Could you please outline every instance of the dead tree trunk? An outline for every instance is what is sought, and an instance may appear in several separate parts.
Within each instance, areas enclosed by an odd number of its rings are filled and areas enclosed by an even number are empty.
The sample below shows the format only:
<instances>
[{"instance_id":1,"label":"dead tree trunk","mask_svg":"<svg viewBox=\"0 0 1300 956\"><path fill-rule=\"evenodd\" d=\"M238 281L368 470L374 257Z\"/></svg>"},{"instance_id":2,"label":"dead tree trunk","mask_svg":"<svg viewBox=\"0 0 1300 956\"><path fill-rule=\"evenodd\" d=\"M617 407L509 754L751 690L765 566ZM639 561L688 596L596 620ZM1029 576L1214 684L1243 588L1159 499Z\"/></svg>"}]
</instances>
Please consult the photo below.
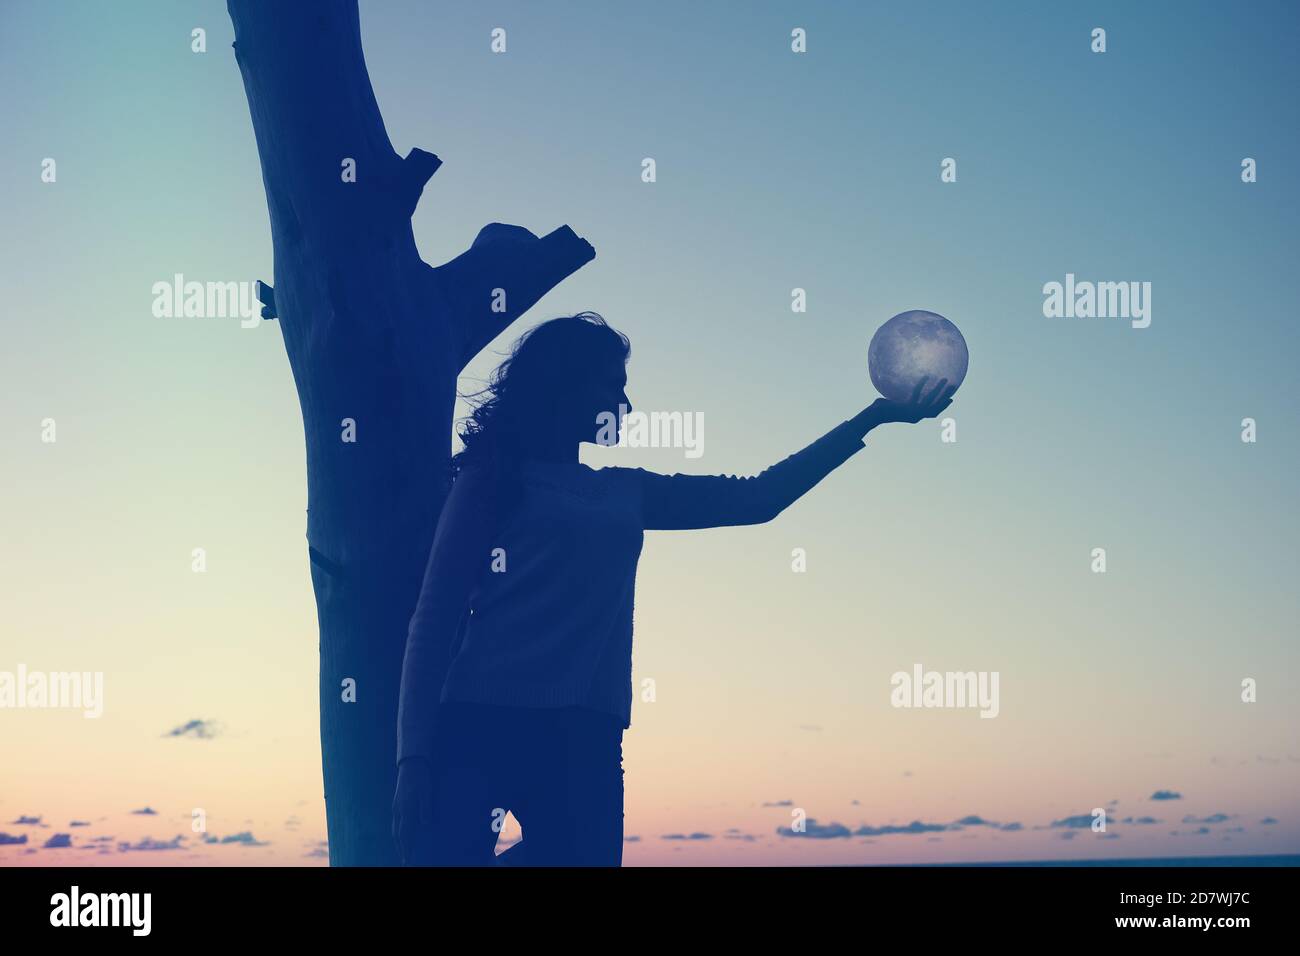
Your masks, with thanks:
<instances>
[{"instance_id":1,"label":"dead tree trunk","mask_svg":"<svg viewBox=\"0 0 1300 956\"><path fill-rule=\"evenodd\" d=\"M423 188L441 161L418 148L403 159L393 151L363 61L357 0L315 0L309 4L228 0L238 62L250 109L270 215L274 254L274 292L265 314L279 317L304 421L308 494L307 536L320 633L320 724L331 865L396 865L391 826L398 688L405 637L437 518L445 496L457 374L479 350L553 287L595 255L566 225L541 239L518 226L485 226L467 252L436 269L420 260L409 221ZM345 701L344 686L355 680L355 702ZM355 182L343 174L348 160L355 164Z\"/></svg>"}]
</instances>

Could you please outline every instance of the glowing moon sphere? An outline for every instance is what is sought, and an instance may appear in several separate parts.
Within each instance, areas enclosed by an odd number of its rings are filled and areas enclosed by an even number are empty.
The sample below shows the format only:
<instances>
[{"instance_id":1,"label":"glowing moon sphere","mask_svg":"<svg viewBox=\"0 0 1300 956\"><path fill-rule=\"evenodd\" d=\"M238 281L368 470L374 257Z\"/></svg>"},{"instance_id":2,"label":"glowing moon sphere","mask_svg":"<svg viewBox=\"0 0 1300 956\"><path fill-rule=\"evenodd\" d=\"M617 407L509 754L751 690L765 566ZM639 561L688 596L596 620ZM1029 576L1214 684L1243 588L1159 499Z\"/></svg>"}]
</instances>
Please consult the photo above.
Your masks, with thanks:
<instances>
[{"instance_id":1,"label":"glowing moon sphere","mask_svg":"<svg viewBox=\"0 0 1300 956\"><path fill-rule=\"evenodd\" d=\"M922 394L926 395L945 377L948 381L948 387L959 386L965 378L969 357L966 342L954 324L942 316L928 311L916 310L897 314L878 329L869 344L868 361L870 378L879 392L887 399L904 402L910 399L919 381L924 377L929 377Z\"/></svg>"}]
</instances>

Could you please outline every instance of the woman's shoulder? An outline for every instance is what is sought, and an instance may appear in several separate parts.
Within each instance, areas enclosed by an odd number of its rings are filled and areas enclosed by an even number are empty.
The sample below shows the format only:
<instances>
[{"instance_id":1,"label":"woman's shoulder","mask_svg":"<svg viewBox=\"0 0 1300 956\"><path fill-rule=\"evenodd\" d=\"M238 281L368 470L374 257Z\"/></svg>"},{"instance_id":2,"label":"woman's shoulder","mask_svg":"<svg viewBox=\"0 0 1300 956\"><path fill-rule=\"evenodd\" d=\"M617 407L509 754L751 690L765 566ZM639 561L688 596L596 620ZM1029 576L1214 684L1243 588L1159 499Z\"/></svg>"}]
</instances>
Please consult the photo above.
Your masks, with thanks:
<instances>
[{"instance_id":1,"label":"woman's shoulder","mask_svg":"<svg viewBox=\"0 0 1300 956\"><path fill-rule=\"evenodd\" d=\"M494 470L488 464L479 462L464 463L456 472L452 481L452 489L478 487L495 484L495 477Z\"/></svg>"},{"instance_id":2,"label":"woman's shoulder","mask_svg":"<svg viewBox=\"0 0 1300 956\"><path fill-rule=\"evenodd\" d=\"M611 466L600 469L598 473L609 473L609 480L633 484L639 487L649 483L656 483L674 480L683 476L679 473L665 473L654 471L639 467Z\"/></svg>"},{"instance_id":3,"label":"woman's shoulder","mask_svg":"<svg viewBox=\"0 0 1300 956\"><path fill-rule=\"evenodd\" d=\"M644 469L624 466L604 466L597 469L589 469L599 480L617 483L633 483L640 482L644 476L652 474Z\"/></svg>"},{"instance_id":4,"label":"woman's shoulder","mask_svg":"<svg viewBox=\"0 0 1300 956\"><path fill-rule=\"evenodd\" d=\"M495 502L502 495L503 481L498 472L487 463L475 463L465 463L458 471L453 478L448 499L449 504L454 502L463 506L470 503L487 505Z\"/></svg>"},{"instance_id":5,"label":"woman's shoulder","mask_svg":"<svg viewBox=\"0 0 1300 956\"><path fill-rule=\"evenodd\" d=\"M454 483L466 480L472 483L490 479L493 475L494 470L489 463L478 460L472 460L461 464L454 477Z\"/></svg>"},{"instance_id":6,"label":"woman's shoulder","mask_svg":"<svg viewBox=\"0 0 1300 956\"><path fill-rule=\"evenodd\" d=\"M607 466L593 471L595 478L614 494L627 498L643 499L647 484L663 477L657 473L640 467L614 466Z\"/></svg>"}]
</instances>

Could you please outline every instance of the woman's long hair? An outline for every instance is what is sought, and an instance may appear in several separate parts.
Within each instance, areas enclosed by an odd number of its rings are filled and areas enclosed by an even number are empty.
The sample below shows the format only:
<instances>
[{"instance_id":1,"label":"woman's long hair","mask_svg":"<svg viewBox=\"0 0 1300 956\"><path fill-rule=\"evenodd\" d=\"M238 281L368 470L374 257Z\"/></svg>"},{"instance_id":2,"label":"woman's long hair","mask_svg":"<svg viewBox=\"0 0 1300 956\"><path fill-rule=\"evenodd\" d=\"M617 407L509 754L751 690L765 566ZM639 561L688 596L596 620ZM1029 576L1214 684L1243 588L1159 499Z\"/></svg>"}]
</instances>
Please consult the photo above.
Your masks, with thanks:
<instances>
[{"instance_id":1,"label":"woman's long hair","mask_svg":"<svg viewBox=\"0 0 1300 956\"><path fill-rule=\"evenodd\" d=\"M542 322L521 336L491 375L484 390L462 395L472 406L472 413L461 421L458 434L464 446L450 461L453 481L466 467L486 467L507 484L512 484L522 457L526 438L551 427L573 389L584 387L599 367L611 360L626 361L631 352L628 337L610 327L598 313L583 312Z\"/></svg>"}]
</instances>

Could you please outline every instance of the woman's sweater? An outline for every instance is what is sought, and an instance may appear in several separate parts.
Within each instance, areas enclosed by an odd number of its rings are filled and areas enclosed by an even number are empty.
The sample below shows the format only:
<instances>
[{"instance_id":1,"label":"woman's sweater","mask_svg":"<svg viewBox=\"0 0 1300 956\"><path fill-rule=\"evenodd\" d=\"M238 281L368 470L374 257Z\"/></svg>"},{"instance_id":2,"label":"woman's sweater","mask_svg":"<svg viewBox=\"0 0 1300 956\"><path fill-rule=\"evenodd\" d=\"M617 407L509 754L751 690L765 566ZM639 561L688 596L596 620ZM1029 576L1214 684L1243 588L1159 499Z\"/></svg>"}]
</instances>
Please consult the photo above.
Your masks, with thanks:
<instances>
[{"instance_id":1,"label":"woman's sweater","mask_svg":"<svg viewBox=\"0 0 1300 956\"><path fill-rule=\"evenodd\" d=\"M518 491L504 510L491 477L482 469L466 468L455 481L439 521L419 602L409 627L399 700L398 759L430 754L438 702L457 701L524 707L586 706L613 715L629 727L632 695L632 646L635 576L645 530L688 529L755 524L769 521L862 447L862 429L846 421L807 447L754 477L660 474L637 468L613 467L594 470L580 463L530 460L523 464ZM450 646L468 608L472 608L458 649Z\"/></svg>"}]
</instances>

